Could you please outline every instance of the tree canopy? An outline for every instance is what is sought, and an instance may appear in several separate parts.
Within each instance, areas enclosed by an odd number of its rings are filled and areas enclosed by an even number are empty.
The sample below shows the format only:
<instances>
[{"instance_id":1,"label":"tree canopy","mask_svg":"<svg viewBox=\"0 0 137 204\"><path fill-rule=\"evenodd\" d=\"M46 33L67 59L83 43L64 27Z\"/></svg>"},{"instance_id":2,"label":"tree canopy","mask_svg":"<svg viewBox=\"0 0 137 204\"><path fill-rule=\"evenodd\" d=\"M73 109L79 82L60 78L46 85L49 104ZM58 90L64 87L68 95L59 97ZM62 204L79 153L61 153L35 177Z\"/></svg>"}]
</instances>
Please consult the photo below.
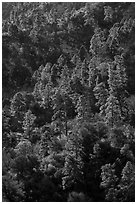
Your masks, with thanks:
<instances>
[{"instance_id":1,"label":"tree canopy","mask_svg":"<svg viewBox=\"0 0 137 204\"><path fill-rule=\"evenodd\" d=\"M2 177L3 201L14 202L106 202L135 202L135 139L134 135L135 125L135 2L12 2L2 2L2 67L3 113L2 128L3 173Z\"/></svg>"}]
</instances>

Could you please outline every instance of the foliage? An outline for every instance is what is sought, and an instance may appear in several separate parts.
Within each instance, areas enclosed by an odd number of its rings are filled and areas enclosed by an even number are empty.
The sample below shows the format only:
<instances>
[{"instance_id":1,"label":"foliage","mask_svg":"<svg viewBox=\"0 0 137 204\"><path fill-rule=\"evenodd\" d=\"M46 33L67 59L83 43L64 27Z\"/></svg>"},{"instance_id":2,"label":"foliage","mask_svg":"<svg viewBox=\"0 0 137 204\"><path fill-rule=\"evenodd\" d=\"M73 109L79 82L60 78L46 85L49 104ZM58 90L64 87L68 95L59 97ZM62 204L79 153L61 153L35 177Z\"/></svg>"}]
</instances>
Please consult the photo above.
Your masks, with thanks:
<instances>
[{"instance_id":1,"label":"foliage","mask_svg":"<svg viewBox=\"0 0 137 204\"><path fill-rule=\"evenodd\" d=\"M3 154L3 201L16 202L106 202L134 202L135 197L135 86L135 2L35 2L3 2L2 42L3 94L2 146Z\"/></svg>"}]
</instances>

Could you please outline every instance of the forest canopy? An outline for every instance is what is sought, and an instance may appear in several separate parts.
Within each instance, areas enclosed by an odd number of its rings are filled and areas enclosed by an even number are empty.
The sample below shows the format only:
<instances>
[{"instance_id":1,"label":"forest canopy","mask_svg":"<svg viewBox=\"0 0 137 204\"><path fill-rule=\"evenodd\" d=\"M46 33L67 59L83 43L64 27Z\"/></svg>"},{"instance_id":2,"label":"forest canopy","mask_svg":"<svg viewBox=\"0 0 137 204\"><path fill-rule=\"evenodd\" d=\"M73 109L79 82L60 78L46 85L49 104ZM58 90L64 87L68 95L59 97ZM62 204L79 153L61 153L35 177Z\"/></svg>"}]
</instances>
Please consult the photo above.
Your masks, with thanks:
<instances>
[{"instance_id":1,"label":"forest canopy","mask_svg":"<svg viewBox=\"0 0 137 204\"><path fill-rule=\"evenodd\" d=\"M2 2L2 103L3 107L2 114L2 187L3 201L8 202L122 202L135 202L135 139L134 135L135 127L135 2L129 2L7 2Z\"/></svg>"}]
</instances>

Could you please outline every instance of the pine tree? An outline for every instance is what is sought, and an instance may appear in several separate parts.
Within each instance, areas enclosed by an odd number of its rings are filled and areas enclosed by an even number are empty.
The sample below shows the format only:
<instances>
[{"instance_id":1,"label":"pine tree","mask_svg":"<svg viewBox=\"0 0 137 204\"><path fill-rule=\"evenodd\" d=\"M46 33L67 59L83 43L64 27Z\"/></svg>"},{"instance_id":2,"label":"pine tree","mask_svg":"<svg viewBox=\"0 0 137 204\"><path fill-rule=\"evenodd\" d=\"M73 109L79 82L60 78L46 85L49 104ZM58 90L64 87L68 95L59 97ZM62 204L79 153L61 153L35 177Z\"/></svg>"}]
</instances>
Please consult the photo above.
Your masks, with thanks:
<instances>
[{"instance_id":1,"label":"pine tree","mask_svg":"<svg viewBox=\"0 0 137 204\"><path fill-rule=\"evenodd\" d=\"M57 86L58 82L57 83L58 73L58 67L55 63L51 68L51 70L50 79L54 86Z\"/></svg>"},{"instance_id":2,"label":"pine tree","mask_svg":"<svg viewBox=\"0 0 137 204\"><path fill-rule=\"evenodd\" d=\"M29 109L28 112L26 112L23 123L24 134L24 138L26 138L30 139L31 134L34 126L34 122L36 118L36 115L35 117Z\"/></svg>"},{"instance_id":3,"label":"pine tree","mask_svg":"<svg viewBox=\"0 0 137 204\"><path fill-rule=\"evenodd\" d=\"M69 87L70 81L70 72L67 65L64 65L60 76L59 87L62 91L67 93L70 92L70 85Z\"/></svg>"},{"instance_id":4,"label":"pine tree","mask_svg":"<svg viewBox=\"0 0 137 204\"><path fill-rule=\"evenodd\" d=\"M79 185L78 184L83 182L83 174L82 170L83 164L81 157L82 145L82 138L80 134L80 124L82 123L78 123L76 120L73 125L72 133L69 134L68 139L66 145L66 149L67 155L65 159L65 162L63 172L64 176L63 174L62 184L64 189L66 189L72 187Z\"/></svg>"},{"instance_id":5,"label":"pine tree","mask_svg":"<svg viewBox=\"0 0 137 204\"><path fill-rule=\"evenodd\" d=\"M68 133L67 126L67 119L68 121L67 112L67 98L68 98L66 93L61 92L60 90L56 90L56 91L53 97L53 106L54 114L52 118L52 119L56 125L59 129L60 134L64 133L67 138L67 131Z\"/></svg>"},{"instance_id":6,"label":"pine tree","mask_svg":"<svg viewBox=\"0 0 137 204\"><path fill-rule=\"evenodd\" d=\"M41 79L42 83L46 85L48 83L50 75L50 71L52 68L51 69L51 65L52 64L48 63L44 66L46 67L42 66L41 67L40 69L42 70L41 73Z\"/></svg>"},{"instance_id":7,"label":"pine tree","mask_svg":"<svg viewBox=\"0 0 137 204\"><path fill-rule=\"evenodd\" d=\"M84 60L81 65L81 81L83 85L86 85L87 84L88 76L88 63L87 59L84 59Z\"/></svg>"},{"instance_id":8,"label":"pine tree","mask_svg":"<svg viewBox=\"0 0 137 204\"><path fill-rule=\"evenodd\" d=\"M93 119L93 109L92 111L93 100L92 96L89 92L88 90L84 95L79 96L79 98L77 102L77 105L76 105L78 116L77 114L77 119L81 121L88 121Z\"/></svg>"},{"instance_id":9,"label":"pine tree","mask_svg":"<svg viewBox=\"0 0 137 204\"><path fill-rule=\"evenodd\" d=\"M37 73L37 71L36 71L33 76L33 78L35 78L37 82L36 83L34 87L33 94L33 95L35 99L35 101L37 101L41 107L45 108L49 108L50 107L51 109L51 100L52 92L54 92L53 87L53 82L51 80L51 72L52 68L50 63L47 63L45 67L44 66L40 66Z\"/></svg>"},{"instance_id":10,"label":"pine tree","mask_svg":"<svg viewBox=\"0 0 137 204\"><path fill-rule=\"evenodd\" d=\"M106 102L105 107L106 105L105 114L106 112L105 120L106 118L106 123L112 127L115 125L120 125L121 119L122 119L121 112L118 99L117 100L117 96L116 93L117 95L116 89L117 91L117 79L116 70L114 70L114 66L112 63L109 67L108 73L109 77L108 81L109 89L109 95Z\"/></svg>"},{"instance_id":11,"label":"pine tree","mask_svg":"<svg viewBox=\"0 0 137 204\"><path fill-rule=\"evenodd\" d=\"M119 194L122 195L122 198L120 198L120 201L124 201L123 200L126 202L127 201L134 202L135 198L135 173L134 164L133 164L129 161L128 161L122 171L122 175L121 180L119 186L120 189L119 192L120 190ZM124 199L123 197L124 194Z\"/></svg>"},{"instance_id":12,"label":"pine tree","mask_svg":"<svg viewBox=\"0 0 137 204\"><path fill-rule=\"evenodd\" d=\"M99 108L100 110L100 115L103 116L105 115L105 107L106 101L108 97L108 91L106 87L104 82L100 82L102 83L97 83L93 91L94 91L94 94L97 100L98 100L96 104Z\"/></svg>"},{"instance_id":13,"label":"pine tree","mask_svg":"<svg viewBox=\"0 0 137 204\"><path fill-rule=\"evenodd\" d=\"M75 54L71 60L75 66L74 70L73 71L72 77L78 76L76 77L81 78L81 65L82 63L80 59L77 55L76 56Z\"/></svg>"},{"instance_id":14,"label":"pine tree","mask_svg":"<svg viewBox=\"0 0 137 204\"><path fill-rule=\"evenodd\" d=\"M126 69L124 64L124 60L122 56L115 56L115 61L114 61L116 68L117 85L117 93L116 95L119 102L119 104L122 116L123 117L125 116L125 112L126 104L125 102L128 95L128 92L126 91L127 81Z\"/></svg>"},{"instance_id":15,"label":"pine tree","mask_svg":"<svg viewBox=\"0 0 137 204\"><path fill-rule=\"evenodd\" d=\"M85 46L82 45L80 48L79 53L78 54L82 62L86 59L90 57L89 56L87 49L86 50Z\"/></svg>"},{"instance_id":16,"label":"pine tree","mask_svg":"<svg viewBox=\"0 0 137 204\"><path fill-rule=\"evenodd\" d=\"M102 171L101 175L102 181L100 185L101 187L105 188L107 192L106 193L106 200L109 201L111 200L116 201L117 192L115 188L118 180L117 176L115 174L115 168L114 170L113 165L109 164L107 164L101 167Z\"/></svg>"},{"instance_id":17,"label":"pine tree","mask_svg":"<svg viewBox=\"0 0 137 204\"><path fill-rule=\"evenodd\" d=\"M97 66L99 65L100 61L100 59L99 58L94 56L90 61L88 67L89 72L88 75L89 75L88 80L88 86L91 87L95 87L97 78L98 76L98 71Z\"/></svg>"},{"instance_id":18,"label":"pine tree","mask_svg":"<svg viewBox=\"0 0 137 204\"><path fill-rule=\"evenodd\" d=\"M111 126L109 127L112 127L116 125L120 125L120 123L119 123L121 120L121 112L119 106L118 100L117 99L113 94L113 92L110 92L109 94L109 98L108 96L107 101L105 105L106 107L105 112L106 114L105 119L107 124Z\"/></svg>"},{"instance_id":19,"label":"pine tree","mask_svg":"<svg viewBox=\"0 0 137 204\"><path fill-rule=\"evenodd\" d=\"M101 28L97 27L96 29L95 27L94 34L91 39L90 44L90 51L94 57L96 55L102 54L101 52L105 51L103 49L105 45L105 39L106 41L105 37L105 33L102 29L101 31Z\"/></svg>"}]
</instances>

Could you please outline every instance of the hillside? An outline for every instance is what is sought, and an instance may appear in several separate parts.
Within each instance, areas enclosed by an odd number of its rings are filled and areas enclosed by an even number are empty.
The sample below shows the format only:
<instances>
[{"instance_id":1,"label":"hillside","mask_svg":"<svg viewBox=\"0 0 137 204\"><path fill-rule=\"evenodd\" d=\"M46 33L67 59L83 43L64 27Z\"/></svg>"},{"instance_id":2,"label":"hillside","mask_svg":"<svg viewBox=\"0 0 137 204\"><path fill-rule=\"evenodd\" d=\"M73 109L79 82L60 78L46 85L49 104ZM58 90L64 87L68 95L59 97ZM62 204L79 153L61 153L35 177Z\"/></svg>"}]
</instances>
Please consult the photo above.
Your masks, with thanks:
<instances>
[{"instance_id":1,"label":"hillside","mask_svg":"<svg viewBox=\"0 0 137 204\"><path fill-rule=\"evenodd\" d=\"M15 2L13 3L3 3L2 58L2 86L3 91L2 150L3 155L2 170L2 185L3 201L12 202L135 202L135 196L135 82L135 3L131 2L55 2Z\"/></svg>"}]
</instances>

